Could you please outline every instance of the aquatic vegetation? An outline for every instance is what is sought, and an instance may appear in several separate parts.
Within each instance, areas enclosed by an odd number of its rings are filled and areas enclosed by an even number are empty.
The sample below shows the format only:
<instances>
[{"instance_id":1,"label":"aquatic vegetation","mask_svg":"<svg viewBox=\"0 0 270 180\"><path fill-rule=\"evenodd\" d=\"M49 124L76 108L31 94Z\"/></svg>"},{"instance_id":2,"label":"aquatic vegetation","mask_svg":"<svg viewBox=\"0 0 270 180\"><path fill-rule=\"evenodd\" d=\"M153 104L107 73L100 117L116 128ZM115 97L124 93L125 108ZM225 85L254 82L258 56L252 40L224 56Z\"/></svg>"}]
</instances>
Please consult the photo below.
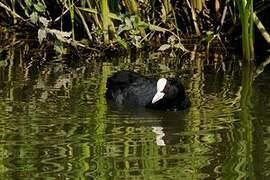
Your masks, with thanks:
<instances>
[{"instance_id":1,"label":"aquatic vegetation","mask_svg":"<svg viewBox=\"0 0 270 180\"><path fill-rule=\"evenodd\" d=\"M40 0L35 1L27 0L23 1L5 0L0 0L0 9L5 10L0 13L0 17L4 20L1 24L9 25L16 24L25 24L38 28L38 40L43 43L50 33L56 40L77 46L84 47L89 47L102 50L105 47L113 48L120 47L127 49L133 48L140 49L146 48L157 49L171 53L172 49L186 52L190 51L181 42L182 39L195 36L199 39L196 43L202 45L207 44L205 48L208 52L213 39L217 39L220 44L225 48L226 39L230 41L234 41L235 37L242 37L243 54L247 60L254 59L254 22L260 22L260 26L256 23L265 39L269 44L269 35L266 28L263 31L263 23L259 20L254 11L266 11L268 7L261 9L263 1L253 8L253 0L248 0L242 1L236 0L223 2L219 0L212 2L203 0L201 1L191 0L181 1L159 0L146 0L142 1L134 0L99 0L95 1L87 0L83 1L65 0L46 1ZM178 41L172 44L168 43L172 37ZM242 32L236 30L239 24L240 19ZM67 34L71 33L69 38Z\"/></svg>"},{"instance_id":2,"label":"aquatic vegetation","mask_svg":"<svg viewBox=\"0 0 270 180\"><path fill-rule=\"evenodd\" d=\"M242 28L242 39L243 53L244 59L248 60L252 60L255 58L254 55L254 35L253 8L253 0L236 0L237 5L239 12L240 19Z\"/></svg>"},{"instance_id":3,"label":"aquatic vegetation","mask_svg":"<svg viewBox=\"0 0 270 180\"><path fill-rule=\"evenodd\" d=\"M254 65L254 30L255 24L269 43L268 27L258 10L265 11L269 5L263 8L256 3L252 6L252 1L220 0L210 1L200 0L86 0L82 1L72 0L0 0L0 56L1 140L1 172L4 178L45 178L102 179L110 177L117 179L204 179L269 179L270 130L269 119L269 72L261 73L270 61L269 56L257 69ZM106 82L114 71L129 69L150 76L157 77L163 75L181 77L191 98L192 106L188 111L179 114L125 109L116 109L108 104L105 98ZM226 49L231 42L240 40L243 36L244 59ZM98 52L99 56L104 52L106 58L93 57L94 52ZM119 52L130 52L120 57ZM17 33L24 30L29 33Z\"/></svg>"}]
</instances>

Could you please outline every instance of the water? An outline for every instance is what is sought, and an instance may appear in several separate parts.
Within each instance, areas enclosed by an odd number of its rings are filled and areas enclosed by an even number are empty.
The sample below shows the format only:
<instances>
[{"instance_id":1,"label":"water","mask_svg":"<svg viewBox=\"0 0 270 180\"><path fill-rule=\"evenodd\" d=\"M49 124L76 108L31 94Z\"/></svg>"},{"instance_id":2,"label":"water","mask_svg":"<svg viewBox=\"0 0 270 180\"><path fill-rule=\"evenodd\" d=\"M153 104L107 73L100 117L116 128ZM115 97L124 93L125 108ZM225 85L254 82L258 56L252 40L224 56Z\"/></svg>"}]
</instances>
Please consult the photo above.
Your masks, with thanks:
<instances>
[{"instance_id":1,"label":"water","mask_svg":"<svg viewBox=\"0 0 270 180\"><path fill-rule=\"evenodd\" d=\"M265 71L256 78L252 87L249 108L243 108L240 104L241 97L240 93L243 87L238 58L233 58L224 64L219 62L203 62L203 58L192 59L188 56L182 60L163 57L159 59L152 58L146 59L142 56L132 57L122 57L89 59L88 63L82 62L70 55L64 56L51 55L47 52L30 50L25 56L25 46L15 47L4 50L0 62L0 169L1 179L152 179L269 179L270 173L270 120L269 71ZM181 76L193 105L187 110L176 112L148 110L150 109L124 107L118 108L106 102L104 97L106 80L112 73L122 69L131 69L149 76L156 76L160 74L167 76Z\"/></svg>"}]
</instances>

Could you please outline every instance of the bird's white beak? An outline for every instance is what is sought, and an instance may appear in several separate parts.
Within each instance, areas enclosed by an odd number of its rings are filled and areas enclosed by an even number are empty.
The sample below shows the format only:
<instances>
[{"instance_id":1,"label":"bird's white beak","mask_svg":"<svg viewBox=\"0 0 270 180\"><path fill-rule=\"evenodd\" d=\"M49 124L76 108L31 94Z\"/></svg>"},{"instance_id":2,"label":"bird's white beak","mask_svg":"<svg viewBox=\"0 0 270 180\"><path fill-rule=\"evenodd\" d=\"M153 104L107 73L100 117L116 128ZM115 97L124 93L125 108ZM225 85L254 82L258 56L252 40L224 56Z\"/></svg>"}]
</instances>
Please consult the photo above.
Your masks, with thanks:
<instances>
[{"instance_id":1,"label":"bird's white beak","mask_svg":"<svg viewBox=\"0 0 270 180\"><path fill-rule=\"evenodd\" d=\"M153 98L152 100L152 104L153 104L160 100L164 97L165 93L157 91L157 92Z\"/></svg>"}]
</instances>

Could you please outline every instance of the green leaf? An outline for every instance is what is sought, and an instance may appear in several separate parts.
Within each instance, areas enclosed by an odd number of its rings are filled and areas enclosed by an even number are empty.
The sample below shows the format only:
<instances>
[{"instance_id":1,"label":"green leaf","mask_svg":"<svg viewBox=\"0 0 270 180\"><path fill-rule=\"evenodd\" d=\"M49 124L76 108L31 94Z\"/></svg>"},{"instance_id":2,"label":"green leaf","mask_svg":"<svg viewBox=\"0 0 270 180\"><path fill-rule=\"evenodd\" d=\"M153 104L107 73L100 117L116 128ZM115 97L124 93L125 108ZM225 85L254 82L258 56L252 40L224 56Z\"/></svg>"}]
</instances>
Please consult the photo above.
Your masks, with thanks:
<instances>
[{"instance_id":1,"label":"green leaf","mask_svg":"<svg viewBox=\"0 0 270 180\"><path fill-rule=\"evenodd\" d=\"M24 9L23 7L25 15L28 17L30 17L30 15L28 14L30 14L32 10L31 9L32 4L32 0L25 0L26 7L25 5Z\"/></svg>"},{"instance_id":2,"label":"green leaf","mask_svg":"<svg viewBox=\"0 0 270 180\"><path fill-rule=\"evenodd\" d=\"M32 0L25 0L26 5L28 8L31 7L32 3Z\"/></svg>"},{"instance_id":3,"label":"green leaf","mask_svg":"<svg viewBox=\"0 0 270 180\"><path fill-rule=\"evenodd\" d=\"M133 27L132 22L130 18L125 18L125 20L124 20L127 28L129 29L133 29Z\"/></svg>"},{"instance_id":4,"label":"green leaf","mask_svg":"<svg viewBox=\"0 0 270 180\"><path fill-rule=\"evenodd\" d=\"M149 26L149 24L142 21L139 21L137 25L137 27L148 28Z\"/></svg>"},{"instance_id":5,"label":"green leaf","mask_svg":"<svg viewBox=\"0 0 270 180\"><path fill-rule=\"evenodd\" d=\"M163 44L163 46L162 44L158 50L160 51L164 51L170 48L171 48L170 44Z\"/></svg>"},{"instance_id":6,"label":"green leaf","mask_svg":"<svg viewBox=\"0 0 270 180\"><path fill-rule=\"evenodd\" d=\"M177 48L182 50L183 51L187 52L190 50L188 50L184 47L182 43L179 42L179 43L173 45L174 48Z\"/></svg>"},{"instance_id":7,"label":"green leaf","mask_svg":"<svg viewBox=\"0 0 270 180\"><path fill-rule=\"evenodd\" d=\"M30 16L30 21L34 24L36 24L38 20L38 13L37 12L33 12Z\"/></svg>"},{"instance_id":8,"label":"green leaf","mask_svg":"<svg viewBox=\"0 0 270 180\"><path fill-rule=\"evenodd\" d=\"M67 54L67 49L63 47L63 44L59 43L54 43L54 49L57 53L62 54Z\"/></svg>"},{"instance_id":9,"label":"green leaf","mask_svg":"<svg viewBox=\"0 0 270 180\"><path fill-rule=\"evenodd\" d=\"M98 13L96 9L90 8L88 8L78 7L78 9L88 12L96 14Z\"/></svg>"},{"instance_id":10,"label":"green leaf","mask_svg":"<svg viewBox=\"0 0 270 180\"><path fill-rule=\"evenodd\" d=\"M184 47L182 43L176 43L178 44L174 44L174 48L183 49L184 49Z\"/></svg>"},{"instance_id":11,"label":"green leaf","mask_svg":"<svg viewBox=\"0 0 270 180\"><path fill-rule=\"evenodd\" d=\"M34 4L34 8L39 12L45 12L46 8L47 7L43 4L39 2L36 4Z\"/></svg>"},{"instance_id":12,"label":"green leaf","mask_svg":"<svg viewBox=\"0 0 270 180\"><path fill-rule=\"evenodd\" d=\"M155 31L163 32L163 33L167 31L167 29L161 27L151 24L149 24L149 29Z\"/></svg>"},{"instance_id":13,"label":"green leaf","mask_svg":"<svg viewBox=\"0 0 270 180\"><path fill-rule=\"evenodd\" d=\"M119 36L116 37L117 42L121 45L126 49L128 49L128 43Z\"/></svg>"},{"instance_id":14,"label":"green leaf","mask_svg":"<svg viewBox=\"0 0 270 180\"><path fill-rule=\"evenodd\" d=\"M111 18L117 20L122 21L122 20L121 16L117 15L118 14L112 13L110 11L109 16Z\"/></svg>"},{"instance_id":15,"label":"green leaf","mask_svg":"<svg viewBox=\"0 0 270 180\"><path fill-rule=\"evenodd\" d=\"M47 18L43 17L39 17L39 21L45 26L43 27L48 27L48 23L50 22Z\"/></svg>"},{"instance_id":16,"label":"green leaf","mask_svg":"<svg viewBox=\"0 0 270 180\"><path fill-rule=\"evenodd\" d=\"M172 35L168 38L167 42L170 44L174 44L176 40L176 37L173 35Z\"/></svg>"},{"instance_id":17,"label":"green leaf","mask_svg":"<svg viewBox=\"0 0 270 180\"><path fill-rule=\"evenodd\" d=\"M70 43L71 41L71 37L70 39L72 32L68 32L60 31L56 29L47 29L48 33L49 33L56 36L56 37L59 41L64 42Z\"/></svg>"},{"instance_id":18,"label":"green leaf","mask_svg":"<svg viewBox=\"0 0 270 180\"><path fill-rule=\"evenodd\" d=\"M44 39L46 38L47 34L46 30L42 28L41 27L38 31L38 40L40 44L41 44Z\"/></svg>"},{"instance_id":19,"label":"green leaf","mask_svg":"<svg viewBox=\"0 0 270 180\"><path fill-rule=\"evenodd\" d=\"M90 8L78 7L78 9L88 12L95 14L98 14L98 11L96 9ZM113 19L122 21L122 20L121 16L117 15L117 14L109 12L109 15L108 16Z\"/></svg>"}]
</instances>

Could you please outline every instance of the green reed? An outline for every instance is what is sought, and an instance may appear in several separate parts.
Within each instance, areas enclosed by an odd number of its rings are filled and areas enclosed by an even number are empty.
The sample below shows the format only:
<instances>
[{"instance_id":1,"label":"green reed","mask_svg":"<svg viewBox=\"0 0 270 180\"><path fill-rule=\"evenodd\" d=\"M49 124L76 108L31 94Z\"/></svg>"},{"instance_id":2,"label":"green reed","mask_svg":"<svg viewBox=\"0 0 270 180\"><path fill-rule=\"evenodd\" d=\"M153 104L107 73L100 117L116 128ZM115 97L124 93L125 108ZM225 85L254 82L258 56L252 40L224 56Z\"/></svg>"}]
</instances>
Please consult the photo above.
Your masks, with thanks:
<instances>
[{"instance_id":1,"label":"green reed","mask_svg":"<svg viewBox=\"0 0 270 180\"><path fill-rule=\"evenodd\" d=\"M74 4L73 0L68 0L68 6L71 20L72 32L72 39L75 40L75 36L74 21L74 14L75 16L74 9Z\"/></svg>"},{"instance_id":2,"label":"green reed","mask_svg":"<svg viewBox=\"0 0 270 180\"><path fill-rule=\"evenodd\" d=\"M102 14L103 26L104 40L105 44L108 44L109 42L109 28L110 24L109 11L110 13L108 4L107 0L102 0L101 3L101 10Z\"/></svg>"},{"instance_id":3,"label":"green reed","mask_svg":"<svg viewBox=\"0 0 270 180\"><path fill-rule=\"evenodd\" d=\"M235 0L239 11L239 15L241 23L242 31L242 42L243 56L244 60L250 61L254 60L255 53L254 52L254 31L253 12L253 0Z\"/></svg>"}]
</instances>

